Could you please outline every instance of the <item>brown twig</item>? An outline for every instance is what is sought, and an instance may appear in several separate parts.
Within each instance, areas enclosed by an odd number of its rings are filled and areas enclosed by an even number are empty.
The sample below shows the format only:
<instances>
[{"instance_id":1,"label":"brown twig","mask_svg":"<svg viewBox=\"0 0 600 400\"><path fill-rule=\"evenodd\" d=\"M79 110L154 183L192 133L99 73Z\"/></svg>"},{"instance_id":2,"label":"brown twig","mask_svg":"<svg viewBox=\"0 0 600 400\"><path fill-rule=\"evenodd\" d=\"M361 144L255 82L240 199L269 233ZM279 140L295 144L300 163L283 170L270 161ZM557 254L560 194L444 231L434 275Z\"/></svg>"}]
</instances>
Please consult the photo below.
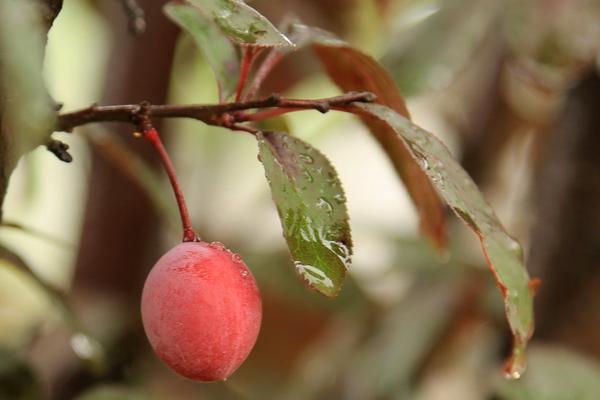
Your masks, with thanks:
<instances>
[{"instance_id":1,"label":"brown twig","mask_svg":"<svg viewBox=\"0 0 600 400\"><path fill-rule=\"evenodd\" d=\"M273 49L266 57L256 72L253 78L252 82L247 91L244 97L245 100L251 100L258 92L263 83L276 65L283 59L285 53L275 49Z\"/></svg>"},{"instance_id":2,"label":"brown twig","mask_svg":"<svg viewBox=\"0 0 600 400\"><path fill-rule=\"evenodd\" d=\"M306 100L282 98L275 94L263 99L229 103L204 105L200 104L182 105L144 105L144 114L153 119L162 118L189 118L199 120L207 124L248 131L247 127L243 127L240 123L258 120L254 115L242 112L247 110L272 108L286 110L287 112L312 109L325 113L331 109L341 110L355 102L372 102L376 96L369 92L350 92L343 95L320 99ZM120 105L103 106L93 105L87 108L71 112L59 114L56 130L70 132L76 127L90 123L101 122L123 122L138 125L142 106L134 104Z\"/></svg>"},{"instance_id":3,"label":"brown twig","mask_svg":"<svg viewBox=\"0 0 600 400\"><path fill-rule=\"evenodd\" d=\"M259 55L263 49L259 47L251 46L242 46L242 58L241 62L239 78L238 83L236 89L236 95L235 99L238 103L242 98L243 92L249 77L252 66L254 62Z\"/></svg>"},{"instance_id":4,"label":"brown twig","mask_svg":"<svg viewBox=\"0 0 600 400\"><path fill-rule=\"evenodd\" d=\"M65 143L55 139L49 139L46 145L47 149L52 153L60 160L64 162L69 163L73 161L72 155L68 152L69 145Z\"/></svg>"}]
</instances>

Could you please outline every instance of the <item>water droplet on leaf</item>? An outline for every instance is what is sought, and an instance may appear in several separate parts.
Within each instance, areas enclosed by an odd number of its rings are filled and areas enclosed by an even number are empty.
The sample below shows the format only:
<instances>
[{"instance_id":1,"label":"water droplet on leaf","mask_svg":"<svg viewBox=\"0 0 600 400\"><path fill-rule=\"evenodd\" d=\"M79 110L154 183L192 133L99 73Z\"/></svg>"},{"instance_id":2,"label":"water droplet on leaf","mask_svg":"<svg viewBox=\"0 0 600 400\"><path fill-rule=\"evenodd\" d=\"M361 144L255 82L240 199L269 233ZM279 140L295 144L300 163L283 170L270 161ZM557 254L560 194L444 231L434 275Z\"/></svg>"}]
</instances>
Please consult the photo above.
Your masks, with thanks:
<instances>
[{"instance_id":1,"label":"water droplet on leaf","mask_svg":"<svg viewBox=\"0 0 600 400\"><path fill-rule=\"evenodd\" d=\"M334 212L333 211L333 207L330 202L325 199L324 197L320 197L316 204L316 206L320 209L324 210L328 213Z\"/></svg>"},{"instance_id":2,"label":"water droplet on leaf","mask_svg":"<svg viewBox=\"0 0 600 400\"><path fill-rule=\"evenodd\" d=\"M299 155L298 153L298 158L303 162L307 164L311 164L315 161L314 160L310 155L301 153Z\"/></svg>"},{"instance_id":3,"label":"water droplet on leaf","mask_svg":"<svg viewBox=\"0 0 600 400\"><path fill-rule=\"evenodd\" d=\"M313 176L307 171L304 171L303 174L304 176L307 181L312 183L314 180Z\"/></svg>"},{"instance_id":4,"label":"water droplet on leaf","mask_svg":"<svg viewBox=\"0 0 600 400\"><path fill-rule=\"evenodd\" d=\"M334 284L331 278L327 277L325 273L316 267L310 265L304 264L298 261L295 261L295 267L298 272L310 285L315 286L324 286L330 288L334 287Z\"/></svg>"},{"instance_id":5,"label":"water droplet on leaf","mask_svg":"<svg viewBox=\"0 0 600 400\"><path fill-rule=\"evenodd\" d=\"M336 203L341 205L342 204L345 202L345 196L342 194L338 194L340 193L336 194L335 194L333 198Z\"/></svg>"}]
</instances>

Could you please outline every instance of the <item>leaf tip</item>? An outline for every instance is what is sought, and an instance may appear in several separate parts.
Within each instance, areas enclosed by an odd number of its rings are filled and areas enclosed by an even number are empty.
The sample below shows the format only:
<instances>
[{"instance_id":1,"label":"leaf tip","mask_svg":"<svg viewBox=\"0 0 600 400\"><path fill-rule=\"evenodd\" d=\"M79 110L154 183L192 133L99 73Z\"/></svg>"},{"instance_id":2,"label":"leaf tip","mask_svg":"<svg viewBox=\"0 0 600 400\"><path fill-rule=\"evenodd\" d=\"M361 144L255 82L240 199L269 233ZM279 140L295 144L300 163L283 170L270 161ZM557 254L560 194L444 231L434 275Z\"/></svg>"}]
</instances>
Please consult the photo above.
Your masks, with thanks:
<instances>
[{"instance_id":1,"label":"leaf tip","mask_svg":"<svg viewBox=\"0 0 600 400\"><path fill-rule=\"evenodd\" d=\"M521 378L526 369L527 362L525 348L526 344L525 340L515 338L515 342L513 345L512 355L505 362L503 366L503 374L506 379L516 380Z\"/></svg>"}]
</instances>

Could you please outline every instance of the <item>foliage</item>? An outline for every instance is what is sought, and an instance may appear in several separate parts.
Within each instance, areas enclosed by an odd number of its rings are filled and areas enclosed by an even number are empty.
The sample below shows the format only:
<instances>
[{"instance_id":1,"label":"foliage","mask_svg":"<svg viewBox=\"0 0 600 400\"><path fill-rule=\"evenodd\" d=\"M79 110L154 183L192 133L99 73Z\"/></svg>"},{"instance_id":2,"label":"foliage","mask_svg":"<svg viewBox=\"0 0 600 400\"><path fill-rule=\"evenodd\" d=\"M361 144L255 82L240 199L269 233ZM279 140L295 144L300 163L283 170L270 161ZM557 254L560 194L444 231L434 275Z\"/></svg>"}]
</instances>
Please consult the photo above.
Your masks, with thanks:
<instances>
[{"instance_id":1,"label":"foliage","mask_svg":"<svg viewBox=\"0 0 600 400\"><path fill-rule=\"evenodd\" d=\"M486 27L492 24L499 7L486 8L475 0L462 0L443 7L439 1L422 2L437 7L410 45L387 53L383 61L389 72L373 57L333 34L289 18L278 28L259 12L241 0L173 0L163 7L164 14L194 41L217 82L219 104L164 106L150 104L100 107L93 106L76 112L58 112L42 81L42 57L46 34L42 14L32 3L10 0L0 4L0 105L3 138L0 149L4 177L9 177L19 158L51 140L50 134L62 127L68 130L89 122L126 122L142 127L145 118L189 117L220 128L249 133L254 137L292 262L280 252L268 255L273 264L289 264L309 287L330 298L339 295L349 269L354 280L360 273L350 263L354 245L365 236L351 234L350 205L340 167L320 144L300 139L308 127L289 125L282 114L303 110L340 111L353 116L348 124L362 123L393 166L417 211L421 232L431 246L407 244L407 238L385 237L399 253L390 263L393 267L384 278L396 292L389 304L370 293L369 284L351 281L341 293L344 308L286 289L290 278L276 266L260 260L268 258L259 246L251 246L258 264L270 265L257 273L273 303L281 304L280 318L315 328L308 340L315 348L302 354L306 365L316 366L314 371L298 368L300 356L290 355L297 363L294 378L274 383L271 390L242 382L239 387L215 389L216 396L237 397L244 387L265 389L264 398L279 394L288 398L336 398L340 387L353 388L355 398L387 398L417 395L425 390L419 379L424 369L439 362L437 348L453 348L455 337L490 322L474 308L486 308L487 284L470 265L475 263L453 240L457 230L447 218L447 205L480 240L484 258L503 298L513 346L505 371L509 378L519 378L526 368L526 347L534 331L533 302L537 281L529 278L520 244L509 234L473 180L439 138L413 121L398 86L411 93L448 86L432 77L443 63L448 81L456 77L485 38ZM553 393L593 398L597 365L561 350L533 347L529 372L521 383L496 382L485 390L508 400L552 398ZM90 145L145 193L165 224L172 224L173 210L152 167L125 142L105 134L86 136ZM69 327L72 347L99 374L107 367L103 348L75 314L65 293L41 279L25 258L3 249L3 257L23 270L50 295ZM310 52L312 60L297 67L310 72L316 59L327 77L346 94L339 97L297 100L275 95L259 98L284 66L290 71L279 85L285 91L296 83L307 82L306 72L294 73L294 61ZM35 389L35 376L22 362L0 353L0 378L8 377L7 390L18 390L30 384ZM82 395L81 399L144 398L153 389L100 386ZM408 299L401 302L401 285L393 286L398 274L412 274L414 265L419 265L417 283L405 292ZM447 31L458 24L457 35L477 39L460 41L460 48L435 53L441 42L450 45L458 40ZM502 339L485 337L493 352L500 353ZM566 386L552 386L571 370L577 371ZM213 166L235 169L232 161L214 161L221 156L213 156ZM472 18L463 25L460 12L468 8ZM381 2L372 1L371 7L391 10ZM353 162L363 164L362 154L356 153ZM14 46L13 37L22 39L24 46ZM451 262L444 264L438 259L450 254ZM378 263L378 251L372 251L373 265ZM134 365L150 375L142 361ZM223 155L234 147L225 141ZM247 380L261 381L249 372ZM250 206L242 205L245 213L252 213ZM250 360L250 365L260 365L260 360ZM239 196L237 186L230 195ZM123 2L131 8L136 2ZM468 370L475 377L476 367Z\"/></svg>"}]
</instances>

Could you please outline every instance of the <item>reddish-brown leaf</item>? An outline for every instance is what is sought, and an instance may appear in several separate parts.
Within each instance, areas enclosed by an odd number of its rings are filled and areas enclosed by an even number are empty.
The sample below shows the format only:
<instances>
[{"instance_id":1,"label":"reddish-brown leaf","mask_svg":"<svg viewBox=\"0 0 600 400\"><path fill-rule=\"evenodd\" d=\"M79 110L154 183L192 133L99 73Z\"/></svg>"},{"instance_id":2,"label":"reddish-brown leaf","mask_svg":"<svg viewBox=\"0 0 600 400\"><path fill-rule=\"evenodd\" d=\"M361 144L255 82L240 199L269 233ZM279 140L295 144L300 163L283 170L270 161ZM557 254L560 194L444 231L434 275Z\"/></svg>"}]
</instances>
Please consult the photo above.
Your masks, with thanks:
<instances>
[{"instance_id":1,"label":"reddish-brown leaf","mask_svg":"<svg viewBox=\"0 0 600 400\"><path fill-rule=\"evenodd\" d=\"M386 106L409 118L409 114L403 98L391 77L373 58L357 50L338 40L328 38L313 43L313 48L332 80L344 91L370 91L377 96L376 102ZM387 124L375 119L361 116L362 120L367 126L386 152L404 183L417 209L420 219L420 226L422 233L428 237L437 248L441 249L445 247L446 241L446 226L444 210L441 200L425 174L413 158L403 142L398 136Z\"/></svg>"}]
</instances>

